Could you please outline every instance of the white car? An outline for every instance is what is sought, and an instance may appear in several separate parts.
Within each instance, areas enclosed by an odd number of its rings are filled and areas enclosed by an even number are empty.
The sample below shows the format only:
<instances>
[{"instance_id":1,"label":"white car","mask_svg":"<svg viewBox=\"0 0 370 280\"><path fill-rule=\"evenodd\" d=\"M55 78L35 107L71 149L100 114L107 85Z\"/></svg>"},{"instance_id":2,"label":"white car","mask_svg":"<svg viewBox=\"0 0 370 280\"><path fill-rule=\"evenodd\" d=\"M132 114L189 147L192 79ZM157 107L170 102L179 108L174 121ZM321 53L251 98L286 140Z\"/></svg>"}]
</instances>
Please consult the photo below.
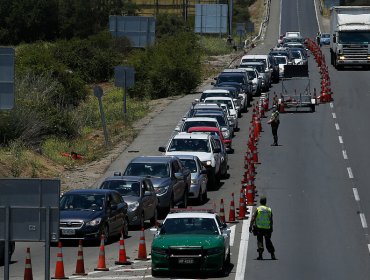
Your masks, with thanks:
<instances>
[{"instance_id":1,"label":"white car","mask_svg":"<svg viewBox=\"0 0 370 280\"><path fill-rule=\"evenodd\" d=\"M239 113L235 105L235 100L231 99L233 98L225 97L209 97L204 100L204 103L211 103L222 104L226 104L229 110L230 118L229 117L230 125L232 125L233 126L235 131L239 130L238 129L238 117Z\"/></svg>"},{"instance_id":2,"label":"white car","mask_svg":"<svg viewBox=\"0 0 370 280\"><path fill-rule=\"evenodd\" d=\"M285 65L288 65L288 58L286 56L280 55L276 55L278 56L274 56L276 62L279 66L279 74L282 79L284 76Z\"/></svg>"},{"instance_id":3,"label":"white car","mask_svg":"<svg viewBox=\"0 0 370 280\"><path fill-rule=\"evenodd\" d=\"M167 147L160 147L159 151L165 153L163 154L167 156L188 155L193 155L198 157L202 163L208 170L209 184L210 187L214 187L218 185L221 177L221 156L220 154L221 150L215 141L212 135L205 133L192 133L180 132L171 139Z\"/></svg>"},{"instance_id":4,"label":"white car","mask_svg":"<svg viewBox=\"0 0 370 280\"><path fill-rule=\"evenodd\" d=\"M203 91L202 95L200 99L195 99L195 102L203 102L205 98L210 97L230 97L237 100L235 104L239 113L242 109L242 105L243 103L243 107L245 102L244 97L239 99L239 96L236 96L232 92L226 89L216 88L218 89L210 89Z\"/></svg>"},{"instance_id":5,"label":"white car","mask_svg":"<svg viewBox=\"0 0 370 280\"><path fill-rule=\"evenodd\" d=\"M291 32L286 32L284 37L291 37L296 38L301 37L301 33L298 31L289 31Z\"/></svg>"},{"instance_id":6,"label":"white car","mask_svg":"<svg viewBox=\"0 0 370 280\"><path fill-rule=\"evenodd\" d=\"M262 89L262 79L259 74L259 73L255 68L251 67L246 67L245 69L242 65L238 68L243 68L248 72L248 74L252 79L253 86L252 84L253 91L253 95L256 96L260 94Z\"/></svg>"},{"instance_id":7,"label":"white car","mask_svg":"<svg viewBox=\"0 0 370 280\"><path fill-rule=\"evenodd\" d=\"M270 59L272 59L272 57L268 55L244 55L241 59L240 64L247 64L251 62L261 62L264 64L265 70L264 68L264 73L266 78L266 82L269 89L270 88L272 81L272 71L273 67L271 63L272 63Z\"/></svg>"}]
</instances>

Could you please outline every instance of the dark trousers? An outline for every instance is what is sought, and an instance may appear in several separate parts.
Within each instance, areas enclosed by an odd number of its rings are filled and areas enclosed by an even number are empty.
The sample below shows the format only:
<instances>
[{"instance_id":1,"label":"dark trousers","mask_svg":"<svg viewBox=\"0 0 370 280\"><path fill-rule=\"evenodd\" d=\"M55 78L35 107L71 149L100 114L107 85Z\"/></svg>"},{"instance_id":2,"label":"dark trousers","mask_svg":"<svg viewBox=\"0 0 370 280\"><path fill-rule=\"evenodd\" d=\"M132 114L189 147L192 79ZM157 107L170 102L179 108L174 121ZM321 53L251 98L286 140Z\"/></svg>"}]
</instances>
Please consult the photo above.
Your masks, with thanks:
<instances>
[{"instance_id":1,"label":"dark trousers","mask_svg":"<svg viewBox=\"0 0 370 280\"><path fill-rule=\"evenodd\" d=\"M259 253L263 253L264 249L264 244L263 239L265 239L266 248L269 253L271 254L275 252L275 250L271 240L271 234L272 234L270 229L258 229L257 227L257 250Z\"/></svg>"},{"instance_id":2,"label":"dark trousers","mask_svg":"<svg viewBox=\"0 0 370 280\"><path fill-rule=\"evenodd\" d=\"M279 124L271 123L272 135L273 135L274 145L278 145L278 135L277 135Z\"/></svg>"}]
</instances>

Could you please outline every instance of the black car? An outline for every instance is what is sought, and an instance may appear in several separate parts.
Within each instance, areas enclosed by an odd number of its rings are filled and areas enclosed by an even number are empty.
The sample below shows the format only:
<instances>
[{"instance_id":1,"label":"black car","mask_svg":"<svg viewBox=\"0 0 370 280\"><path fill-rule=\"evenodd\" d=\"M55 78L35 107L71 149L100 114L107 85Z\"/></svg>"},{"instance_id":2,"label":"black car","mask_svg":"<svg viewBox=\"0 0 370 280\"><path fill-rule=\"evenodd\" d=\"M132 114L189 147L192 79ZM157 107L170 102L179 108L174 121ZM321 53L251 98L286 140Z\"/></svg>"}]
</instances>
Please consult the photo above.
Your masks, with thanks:
<instances>
[{"instance_id":1,"label":"black car","mask_svg":"<svg viewBox=\"0 0 370 280\"><path fill-rule=\"evenodd\" d=\"M124 201L120 193L114 190L104 189L76 189L64 193L60 200L60 239L73 239L96 240L100 240L102 233L105 237L105 242L108 242L111 236L120 236L122 232L125 237L128 235L128 219L127 215L128 205Z\"/></svg>"}]
</instances>

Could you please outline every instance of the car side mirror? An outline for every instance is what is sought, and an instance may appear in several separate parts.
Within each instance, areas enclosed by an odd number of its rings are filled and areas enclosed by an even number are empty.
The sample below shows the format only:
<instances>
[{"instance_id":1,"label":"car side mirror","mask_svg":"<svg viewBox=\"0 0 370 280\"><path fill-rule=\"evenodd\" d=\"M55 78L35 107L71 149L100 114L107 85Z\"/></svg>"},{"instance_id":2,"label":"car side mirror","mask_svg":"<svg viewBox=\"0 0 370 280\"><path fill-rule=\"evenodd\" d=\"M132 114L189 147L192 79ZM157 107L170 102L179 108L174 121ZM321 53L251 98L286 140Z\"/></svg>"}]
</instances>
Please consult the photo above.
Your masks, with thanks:
<instances>
[{"instance_id":1,"label":"car side mirror","mask_svg":"<svg viewBox=\"0 0 370 280\"><path fill-rule=\"evenodd\" d=\"M166 152L166 151L165 147L162 146L158 148L158 151L161 152Z\"/></svg>"},{"instance_id":2,"label":"car side mirror","mask_svg":"<svg viewBox=\"0 0 370 280\"><path fill-rule=\"evenodd\" d=\"M198 103L200 102L200 99L195 99L194 101Z\"/></svg>"},{"instance_id":3,"label":"car side mirror","mask_svg":"<svg viewBox=\"0 0 370 280\"><path fill-rule=\"evenodd\" d=\"M183 179L183 177L184 177L182 173L174 173L175 178L178 179Z\"/></svg>"}]
</instances>

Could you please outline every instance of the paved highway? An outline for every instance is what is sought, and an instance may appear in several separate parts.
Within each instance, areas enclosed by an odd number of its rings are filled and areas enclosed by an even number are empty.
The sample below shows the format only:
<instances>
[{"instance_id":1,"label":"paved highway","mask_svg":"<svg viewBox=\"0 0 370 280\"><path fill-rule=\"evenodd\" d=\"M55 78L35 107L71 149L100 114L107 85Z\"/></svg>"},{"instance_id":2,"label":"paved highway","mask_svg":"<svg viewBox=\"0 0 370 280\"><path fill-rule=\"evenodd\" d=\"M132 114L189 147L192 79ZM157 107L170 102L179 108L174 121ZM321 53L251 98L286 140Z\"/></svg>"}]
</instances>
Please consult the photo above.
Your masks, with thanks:
<instances>
[{"instance_id":1,"label":"paved highway","mask_svg":"<svg viewBox=\"0 0 370 280\"><path fill-rule=\"evenodd\" d=\"M370 180L368 169L370 154L368 146L370 111L370 87L369 72L346 69L339 72L329 65L334 102L317 106L315 113L291 113L281 114L281 124L279 130L279 147L271 147L272 137L265 118L262 124L263 130L258 149L261 164L257 169L256 185L260 195L266 195L274 214L274 231L272 239L276 249L277 261L270 261L266 252L264 261L257 261L256 238L247 232L249 219L232 226L232 263L228 275L219 277L226 279L351 279L362 280L369 279L370 271L369 237L366 219L370 219L370 190L367 185ZM283 0L271 2L271 15L264 42L250 52L255 53L265 53L276 44L278 35L290 31L300 30L303 36L313 38L318 30L326 27L318 27L314 0ZM108 169L106 175L112 175L113 171L122 170L132 158L141 155L159 155L157 148L167 142L176 125L197 95L190 95L173 102L142 131L135 141ZM130 266L114 266L119 250L118 241L105 246L106 261L109 272L93 272L98 262L99 246L93 245L84 247L85 270L90 274L85 277L72 276L76 266L77 250L75 244L66 244L63 248L65 274L72 279L142 279L151 277L150 262L136 261ZM235 154L229 155L230 178L222 181L221 189L209 193L209 201L201 208L216 206L218 211L221 197L225 200L226 212L228 216L231 191L235 193L236 204L244 171L244 155L246 151L251 112L247 112L239 121L240 130L234 139ZM18 243L10 267L10 279L23 279L26 246L31 247L32 265L34 279L44 279L44 249L42 243ZM139 240L139 231L130 231L130 237L125 240L127 255L133 260L137 255ZM309 65L311 88L320 88L320 78L315 61L310 57ZM51 251L51 275L54 275L57 252L55 246ZM147 229L145 233L148 254L152 237ZM270 89L270 99L273 92L281 92L281 82ZM322 48L329 63L329 48ZM3 267L0 267L0 280L3 276Z\"/></svg>"}]
</instances>

